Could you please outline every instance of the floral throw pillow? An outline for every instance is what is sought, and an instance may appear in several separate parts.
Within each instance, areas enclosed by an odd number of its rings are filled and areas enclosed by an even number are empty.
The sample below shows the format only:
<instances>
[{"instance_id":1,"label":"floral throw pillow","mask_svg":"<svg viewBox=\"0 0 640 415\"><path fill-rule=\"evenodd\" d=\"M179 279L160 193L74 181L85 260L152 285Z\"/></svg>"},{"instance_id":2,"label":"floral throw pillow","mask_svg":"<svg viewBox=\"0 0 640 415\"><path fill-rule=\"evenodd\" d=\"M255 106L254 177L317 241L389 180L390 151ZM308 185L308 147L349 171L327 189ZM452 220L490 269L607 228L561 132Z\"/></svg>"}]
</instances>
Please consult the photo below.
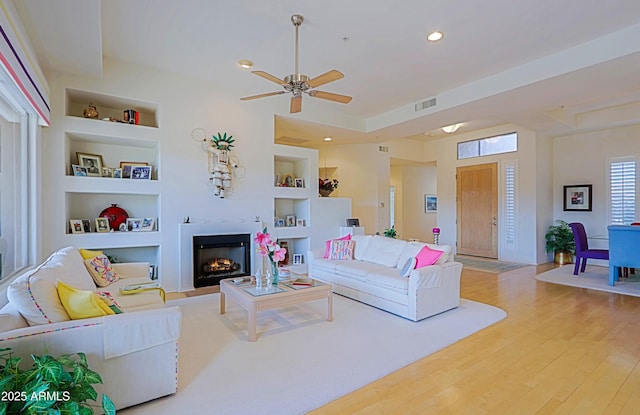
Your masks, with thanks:
<instances>
[{"instance_id":1,"label":"floral throw pillow","mask_svg":"<svg viewBox=\"0 0 640 415\"><path fill-rule=\"evenodd\" d=\"M105 287L118 280L119 278L118 274L114 271L108 258L104 255L99 255L95 257L84 261L85 265L97 286L101 287Z\"/></svg>"},{"instance_id":2,"label":"floral throw pillow","mask_svg":"<svg viewBox=\"0 0 640 415\"><path fill-rule=\"evenodd\" d=\"M333 240L330 242L329 259L334 260L349 260L353 259L354 241L350 240Z\"/></svg>"}]
</instances>

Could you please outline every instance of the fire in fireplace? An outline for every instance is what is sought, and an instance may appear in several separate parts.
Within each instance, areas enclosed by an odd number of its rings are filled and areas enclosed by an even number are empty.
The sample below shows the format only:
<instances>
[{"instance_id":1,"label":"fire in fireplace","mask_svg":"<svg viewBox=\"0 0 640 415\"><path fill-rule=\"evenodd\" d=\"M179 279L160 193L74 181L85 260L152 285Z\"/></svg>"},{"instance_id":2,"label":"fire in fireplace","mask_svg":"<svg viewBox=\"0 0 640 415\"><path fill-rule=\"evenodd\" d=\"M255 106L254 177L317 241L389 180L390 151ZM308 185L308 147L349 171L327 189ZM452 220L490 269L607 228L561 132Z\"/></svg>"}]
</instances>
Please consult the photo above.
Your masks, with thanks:
<instances>
[{"instance_id":1,"label":"fire in fireplace","mask_svg":"<svg viewBox=\"0 0 640 415\"><path fill-rule=\"evenodd\" d=\"M193 272L195 288L208 286L219 285L221 279L235 277L251 275L251 271L250 234L234 234L230 235L217 235L193 236L193 261L194 267Z\"/></svg>"}]
</instances>

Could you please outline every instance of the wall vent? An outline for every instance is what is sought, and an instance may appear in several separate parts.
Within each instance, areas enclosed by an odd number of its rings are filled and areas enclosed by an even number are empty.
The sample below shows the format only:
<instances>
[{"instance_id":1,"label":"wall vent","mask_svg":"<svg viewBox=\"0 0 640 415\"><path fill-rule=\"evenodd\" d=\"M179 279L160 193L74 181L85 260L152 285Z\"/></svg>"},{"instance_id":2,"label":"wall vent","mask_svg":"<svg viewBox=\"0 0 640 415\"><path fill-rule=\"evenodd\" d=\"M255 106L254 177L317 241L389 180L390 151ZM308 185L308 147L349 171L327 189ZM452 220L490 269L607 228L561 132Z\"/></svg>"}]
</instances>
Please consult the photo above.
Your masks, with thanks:
<instances>
[{"instance_id":1,"label":"wall vent","mask_svg":"<svg viewBox=\"0 0 640 415\"><path fill-rule=\"evenodd\" d=\"M428 100L415 104L415 112L417 112L428 108L436 105L436 99L435 97Z\"/></svg>"},{"instance_id":2,"label":"wall vent","mask_svg":"<svg viewBox=\"0 0 640 415\"><path fill-rule=\"evenodd\" d=\"M275 144L294 144L294 145L306 143L307 142L311 140L305 139L296 138L284 136L282 137L276 138L275 142L277 143Z\"/></svg>"},{"instance_id":3,"label":"wall vent","mask_svg":"<svg viewBox=\"0 0 640 415\"><path fill-rule=\"evenodd\" d=\"M386 146L379 146L379 151L382 152L388 152L389 150L390 149Z\"/></svg>"}]
</instances>

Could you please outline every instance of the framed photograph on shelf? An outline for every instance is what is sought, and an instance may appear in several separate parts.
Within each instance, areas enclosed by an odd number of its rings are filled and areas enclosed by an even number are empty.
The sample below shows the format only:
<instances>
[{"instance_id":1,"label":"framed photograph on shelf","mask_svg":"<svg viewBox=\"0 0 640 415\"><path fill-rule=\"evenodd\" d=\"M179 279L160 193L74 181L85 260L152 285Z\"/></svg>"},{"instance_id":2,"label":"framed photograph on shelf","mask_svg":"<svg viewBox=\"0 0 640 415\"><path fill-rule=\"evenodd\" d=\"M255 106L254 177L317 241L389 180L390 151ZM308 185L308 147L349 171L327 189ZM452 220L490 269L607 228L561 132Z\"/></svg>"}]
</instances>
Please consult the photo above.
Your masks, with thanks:
<instances>
[{"instance_id":1,"label":"framed photograph on shelf","mask_svg":"<svg viewBox=\"0 0 640 415\"><path fill-rule=\"evenodd\" d=\"M114 168L112 172L112 177L115 178L121 179L122 178L122 174L123 170L122 168Z\"/></svg>"},{"instance_id":2,"label":"framed photograph on shelf","mask_svg":"<svg viewBox=\"0 0 640 415\"><path fill-rule=\"evenodd\" d=\"M426 194L425 197L425 213L436 213L437 211L437 197L436 195L432 195Z\"/></svg>"},{"instance_id":3,"label":"framed photograph on shelf","mask_svg":"<svg viewBox=\"0 0 640 415\"><path fill-rule=\"evenodd\" d=\"M151 168L153 167L146 165L143 165L139 166L131 166L130 178L133 180L151 180Z\"/></svg>"},{"instance_id":4,"label":"framed photograph on shelf","mask_svg":"<svg viewBox=\"0 0 640 415\"><path fill-rule=\"evenodd\" d=\"M305 220L303 219L297 219L296 222L296 226L299 227L304 227L305 225Z\"/></svg>"},{"instance_id":5,"label":"framed photograph on shelf","mask_svg":"<svg viewBox=\"0 0 640 415\"><path fill-rule=\"evenodd\" d=\"M296 219L295 215L286 215L285 220L287 228L288 227L295 227L296 225Z\"/></svg>"},{"instance_id":6,"label":"framed photograph on shelf","mask_svg":"<svg viewBox=\"0 0 640 415\"><path fill-rule=\"evenodd\" d=\"M140 231L145 232L149 232L154 230L155 224L155 219L153 218L143 218L140 229Z\"/></svg>"},{"instance_id":7,"label":"framed photograph on shelf","mask_svg":"<svg viewBox=\"0 0 640 415\"><path fill-rule=\"evenodd\" d=\"M91 233L91 221L88 219L83 219L82 221L84 232L85 233Z\"/></svg>"},{"instance_id":8,"label":"framed photograph on shelf","mask_svg":"<svg viewBox=\"0 0 640 415\"><path fill-rule=\"evenodd\" d=\"M75 164L73 164L72 167L72 171L74 176L88 176L87 168L86 167Z\"/></svg>"},{"instance_id":9,"label":"framed photograph on shelf","mask_svg":"<svg viewBox=\"0 0 640 415\"><path fill-rule=\"evenodd\" d=\"M72 235L73 234L80 234L85 233L84 230L83 221L79 219L72 219L68 222L70 222L70 227Z\"/></svg>"},{"instance_id":10,"label":"framed photograph on shelf","mask_svg":"<svg viewBox=\"0 0 640 415\"><path fill-rule=\"evenodd\" d=\"M295 179L293 175L291 174L286 174L280 177L281 182L280 186L283 187L294 187L295 185Z\"/></svg>"},{"instance_id":11,"label":"framed photograph on shelf","mask_svg":"<svg viewBox=\"0 0 640 415\"><path fill-rule=\"evenodd\" d=\"M77 152L77 164L86 168L87 176L98 177L102 177L103 166L102 155L89 154L85 153Z\"/></svg>"},{"instance_id":12,"label":"framed photograph on shelf","mask_svg":"<svg viewBox=\"0 0 640 415\"><path fill-rule=\"evenodd\" d=\"M276 218L276 222L275 226L278 227L284 227L285 225L285 220L282 218Z\"/></svg>"},{"instance_id":13,"label":"framed photograph on shelf","mask_svg":"<svg viewBox=\"0 0 640 415\"><path fill-rule=\"evenodd\" d=\"M302 178L295 178L295 187L298 188L304 188L304 179Z\"/></svg>"},{"instance_id":14,"label":"framed photograph on shelf","mask_svg":"<svg viewBox=\"0 0 640 415\"><path fill-rule=\"evenodd\" d=\"M303 255L301 254L294 254L293 257L293 264L296 265L301 265L303 262Z\"/></svg>"},{"instance_id":15,"label":"framed photograph on shelf","mask_svg":"<svg viewBox=\"0 0 640 415\"><path fill-rule=\"evenodd\" d=\"M563 200L564 198L564 211L592 211L592 184L586 184L584 185L566 185L563 187L564 191Z\"/></svg>"},{"instance_id":16,"label":"framed photograph on shelf","mask_svg":"<svg viewBox=\"0 0 640 415\"><path fill-rule=\"evenodd\" d=\"M110 232L110 227L109 222L107 218L103 218L101 217L102 218L97 218L95 219L96 231L101 233Z\"/></svg>"},{"instance_id":17,"label":"framed photograph on shelf","mask_svg":"<svg viewBox=\"0 0 640 415\"><path fill-rule=\"evenodd\" d=\"M133 232L137 232L141 231L143 220L142 218L127 218L126 221L127 230Z\"/></svg>"},{"instance_id":18,"label":"framed photograph on shelf","mask_svg":"<svg viewBox=\"0 0 640 415\"><path fill-rule=\"evenodd\" d=\"M133 166L148 166L148 162L137 162L125 161L121 161L120 163L120 167L122 170L122 178L126 179L130 179L131 177L131 170Z\"/></svg>"}]
</instances>

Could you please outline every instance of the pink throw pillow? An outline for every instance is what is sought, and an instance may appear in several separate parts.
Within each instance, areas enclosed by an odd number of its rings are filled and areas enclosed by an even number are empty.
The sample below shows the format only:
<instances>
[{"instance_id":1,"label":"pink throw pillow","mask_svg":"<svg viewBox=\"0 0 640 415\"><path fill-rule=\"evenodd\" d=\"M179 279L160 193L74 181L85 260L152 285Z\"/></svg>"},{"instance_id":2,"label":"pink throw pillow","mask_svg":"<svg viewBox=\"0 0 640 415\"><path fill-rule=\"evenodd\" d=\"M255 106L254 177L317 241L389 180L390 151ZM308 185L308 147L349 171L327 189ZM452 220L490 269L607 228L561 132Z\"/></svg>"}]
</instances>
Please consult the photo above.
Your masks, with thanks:
<instances>
[{"instance_id":1,"label":"pink throw pillow","mask_svg":"<svg viewBox=\"0 0 640 415\"><path fill-rule=\"evenodd\" d=\"M424 246L419 252L416 256L416 262L415 269L435 264L440 257L444 253L443 251L435 250L430 249L428 246Z\"/></svg>"},{"instance_id":2,"label":"pink throw pillow","mask_svg":"<svg viewBox=\"0 0 640 415\"><path fill-rule=\"evenodd\" d=\"M324 259L328 259L330 255L330 245L333 240L330 240L328 240L325 242L326 246L325 252L323 257ZM342 237L335 239L334 240L341 240L346 241L351 240L351 235L349 234Z\"/></svg>"}]
</instances>

